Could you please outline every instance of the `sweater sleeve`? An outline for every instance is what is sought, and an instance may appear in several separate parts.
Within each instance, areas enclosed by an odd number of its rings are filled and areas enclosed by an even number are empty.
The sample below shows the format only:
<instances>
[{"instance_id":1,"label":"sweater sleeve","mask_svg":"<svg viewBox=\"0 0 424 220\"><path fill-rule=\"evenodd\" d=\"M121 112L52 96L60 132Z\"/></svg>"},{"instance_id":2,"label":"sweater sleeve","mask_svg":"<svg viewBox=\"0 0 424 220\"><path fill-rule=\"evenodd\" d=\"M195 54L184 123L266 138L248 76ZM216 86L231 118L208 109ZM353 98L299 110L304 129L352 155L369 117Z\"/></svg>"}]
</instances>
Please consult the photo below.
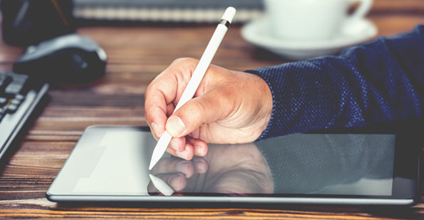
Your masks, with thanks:
<instances>
[{"instance_id":1,"label":"sweater sleeve","mask_svg":"<svg viewBox=\"0 0 424 220\"><path fill-rule=\"evenodd\" d=\"M424 26L418 26L411 32L389 38L378 38L373 42L345 49L339 56L331 56L267 67L246 71L257 75L264 79L271 89L273 101L273 108L269 125L258 140L294 133L305 132L321 129L343 127L347 128L368 126L374 123L421 119L423 115L424 99Z\"/></svg>"}]
</instances>

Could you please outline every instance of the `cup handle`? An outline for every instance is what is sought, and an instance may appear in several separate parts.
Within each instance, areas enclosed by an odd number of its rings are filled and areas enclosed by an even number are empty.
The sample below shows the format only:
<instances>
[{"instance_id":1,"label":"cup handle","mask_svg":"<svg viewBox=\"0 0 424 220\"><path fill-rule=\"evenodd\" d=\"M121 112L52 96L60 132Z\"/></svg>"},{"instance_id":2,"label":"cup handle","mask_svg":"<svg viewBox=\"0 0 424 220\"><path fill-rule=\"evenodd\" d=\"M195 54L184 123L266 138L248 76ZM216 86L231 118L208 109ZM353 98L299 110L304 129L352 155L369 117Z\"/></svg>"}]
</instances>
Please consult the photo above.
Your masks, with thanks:
<instances>
[{"instance_id":1,"label":"cup handle","mask_svg":"<svg viewBox=\"0 0 424 220\"><path fill-rule=\"evenodd\" d=\"M360 5L355 11L352 15L347 18L346 23L349 23L354 22L366 16L366 15L369 11L371 8L373 1L374 0L351 0L349 1L352 5L352 3L356 3L359 2L360 4Z\"/></svg>"}]
</instances>

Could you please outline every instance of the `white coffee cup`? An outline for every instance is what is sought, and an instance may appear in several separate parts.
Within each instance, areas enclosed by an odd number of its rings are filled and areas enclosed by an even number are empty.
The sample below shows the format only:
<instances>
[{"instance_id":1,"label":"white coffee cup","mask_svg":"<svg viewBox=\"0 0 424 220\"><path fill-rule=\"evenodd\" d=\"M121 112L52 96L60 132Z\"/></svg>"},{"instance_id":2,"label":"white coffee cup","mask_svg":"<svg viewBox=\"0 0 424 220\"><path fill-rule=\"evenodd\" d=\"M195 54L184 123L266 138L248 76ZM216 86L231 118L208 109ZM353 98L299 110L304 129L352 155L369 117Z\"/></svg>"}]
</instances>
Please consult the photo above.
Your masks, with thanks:
<instances>
[{"instance_id":1,"label":"white coffee cup","mask_svg":"<svg viewBox=\"0 0 424 220\"><path fill-rule=\"evenodd\" d=\"M360 19L364 18L370 9L372 4L372 0L265 0L265 6L268 16L272 35L277 38L285 40L327 40L333 38L345 25L353 24ZM358 2L361 3L356 10L350 15L348 15L348 10L351 5Z\"/></svg>"}]
</instances>

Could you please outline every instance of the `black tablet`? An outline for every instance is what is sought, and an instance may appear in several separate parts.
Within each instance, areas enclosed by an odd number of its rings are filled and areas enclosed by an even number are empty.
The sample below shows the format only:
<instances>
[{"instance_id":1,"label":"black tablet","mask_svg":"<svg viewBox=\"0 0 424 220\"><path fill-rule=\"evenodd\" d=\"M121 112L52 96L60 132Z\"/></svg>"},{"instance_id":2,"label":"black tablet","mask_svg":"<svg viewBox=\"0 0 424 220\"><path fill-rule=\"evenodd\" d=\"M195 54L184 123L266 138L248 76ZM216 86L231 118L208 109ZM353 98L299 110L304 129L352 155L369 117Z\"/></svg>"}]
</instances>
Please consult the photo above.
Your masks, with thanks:
<instances>
[{"instance_id":1,"label":"black tablet","mask_svg":"<svg viewBox=\"0 0 424 220\"><path fill-rule=\"evenodd\" d=\"M411 205L417 202L419 195L419 164L423 138L418 132L343 132L296 134L274 138L247 144L227 145L209 145L209 153L204 157L195 157L191 162L166 154L150 172L148 168L153 149L157 143L147 127L109 126L92 126L86 130L46 194L49 200L57 202L130 202L175 204L180 203L219 204L337 204L374 205Z\"/></svg>"}]
</instances>

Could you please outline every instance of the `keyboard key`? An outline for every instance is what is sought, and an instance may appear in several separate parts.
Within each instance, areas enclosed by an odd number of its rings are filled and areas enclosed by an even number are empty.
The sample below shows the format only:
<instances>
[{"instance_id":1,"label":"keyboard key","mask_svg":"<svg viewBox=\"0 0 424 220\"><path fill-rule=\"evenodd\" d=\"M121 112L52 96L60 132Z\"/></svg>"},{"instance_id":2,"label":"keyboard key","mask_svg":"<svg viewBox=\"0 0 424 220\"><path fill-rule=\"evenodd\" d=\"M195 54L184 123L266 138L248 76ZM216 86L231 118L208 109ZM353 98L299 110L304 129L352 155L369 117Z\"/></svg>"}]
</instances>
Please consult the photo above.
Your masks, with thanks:
<instances>
[{"instance_id":1,"label":"keyboard key","mask_svg":"<svg viewBox=\"0 0 424 220\"><path fill-rule=\"evenodd\" d=\"M2 107L6 105L8 101L9 100L5 97L0 97L0 107Z\"/></svg>"},{"instance_id":2,"label":"keyboard key","mask_svg":"<svg viewBox=\"0 0 424 220\"><path fill-rule=\"evenodd\" d=\"M7 85L11 82L12 82L12 77L4 75L0 75L0 94L2 94Z\"/></svg>"},{"instance_id":3,"label":"keyboard key","mask_svg":"<svg viewBox=\"0 0 424 220\"><path fill-rule=\"evenodd\" d=\"M19 106L14 104L9 104L7 107L7 113L13 113L17 111L15 110L17 110Z\"/></svg>"},{"instance_id":4,"label":"keyboard key","mask_svg":"<svg viewBox=\"0 0 424 220\"><path fill-rule=\"evenodd\" d=\"M15 80L23 79L26 80L28 79L28 75L15 73L10 73L9 77L10 76Z\"/></svg>"},{"instance_id":5,"label":"keyboard key","mask_svg":"<svg viewBox=\"0 0 424 220\"><path fill-rule=\"evenodd\" d=\"M16 111L17 109L18 111L18 106L16 105L11 104L7 106L7 113L15 113Z\"/></svg>"},{"instance_id":6,"label":"keyboard key","mask_svg":"<svg viewBox=\"0 0 424 220\"><path fill-rule=\"evenodd\" d=\"M5 94L11 96L15 96L13 95L19 94L23 91L24 85L24 83L20 82L15 82L15 81L11 83L5 88Z\"/></svg>"},{"instance_id":7,"label":"keyboard key","mask_svg":"<svg viewBox=\"0 0 424 220\"><path fill-rule=\"evenodd\" d=\"M25 96L20 94L16 95L14 98L15 100L19 100L21 103L25 98Z\"/></svg>"},{"instance_id":8,"label":"keyboard key","mask_svg":"<svg viewBox=\"0 0 424 220\"><path fill-rule=\"evenodd\" d=\"M12 82L9 83L4 90L6 95L12 96L22 93L27 82L28 78L28 76L21 74L11 74Z\"/></svg>"},{"instance_id":9,"label":"keyboard key","mask_svg":"<svg viewBox=\"0 0 424 220\"><path fill-rule=\"evenodd\" d=\"M12 99L12 102L11 100L10 104L17 105L19 106L21 103L21 101L16 99Z\"/></svg>"}]
</instances>

